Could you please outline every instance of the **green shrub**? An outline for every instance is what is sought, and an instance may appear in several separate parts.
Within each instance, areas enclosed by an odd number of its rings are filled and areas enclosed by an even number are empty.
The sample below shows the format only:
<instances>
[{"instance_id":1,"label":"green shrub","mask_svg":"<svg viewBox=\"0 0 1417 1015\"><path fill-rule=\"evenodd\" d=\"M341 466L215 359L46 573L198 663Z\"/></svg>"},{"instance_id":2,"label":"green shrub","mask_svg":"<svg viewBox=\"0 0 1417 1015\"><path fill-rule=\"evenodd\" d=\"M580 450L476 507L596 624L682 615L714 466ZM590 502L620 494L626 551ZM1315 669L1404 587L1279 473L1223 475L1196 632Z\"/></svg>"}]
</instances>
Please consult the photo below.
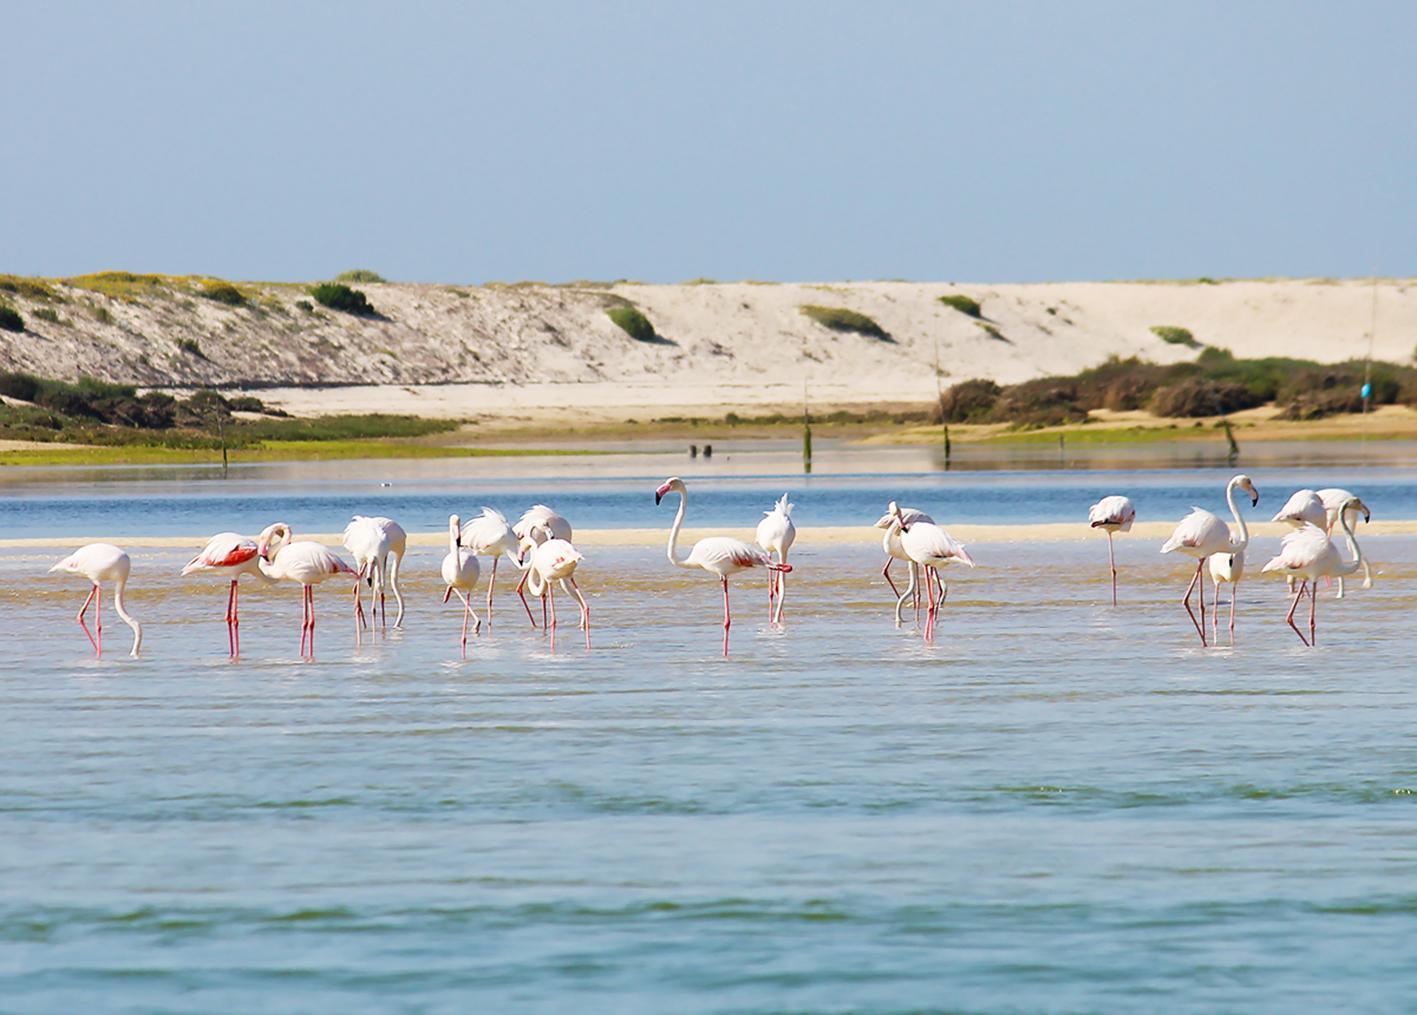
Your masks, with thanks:
<instances>
[{"instance_id":1,"label":"green shrub","mask_svg":"<svg viewBox=\"0 0 1417 1015\"><path fill-rule=\"evenodd\" d=\"M619 327L635 340L643 342L655 342L658 337L652 325L642 312L630 305L610 307L606 312L608 317Z\"/></svg>"},{"instance_id":2,"label":"green shrub","mask_svg":"<svg viewBox=\"0 0 1417 1015\"><path fill-rule=\"evenodd\" d=\"M309 301L304 299L295 301L295 306L299 309L307 313L314 313L314 305Z\"/></svg>"},{"instance_id":3,"label":"green shrub","mask_svg":"<svg viewBox=\"0 0 1417 1015\"><path fill-rule=\"evenodd\" d=\"M981 304L976 300L966 295L960 294L951 294L938 297L939 302L973 318L980 318L982 314Z\"/></svg>"},{"instance_id":4,"label":"green shrub","mask_svg":"<svg viewBox=\"0 0 1417 1015\"><path fill-rule=\"evenodd\" d=\"M22 316L13 308L6 306L0 306L0 330L15 332L22 332L26 329Z\"/></svg>"},{"instance_id":5,"label":"green shrub","mask_svg":"<svg viewBox=\"0 0 1417 1015\"><path fill-rule=\"evenodd\" d=\"M827 328L838 332L855 333L888 341L892 337L871 318L858 312L847 309L808 304L799 306L800 312Z\"/></svg>"},{"instance_id":6,"label":"green shrub","mask_svg":"<svg viewBox=\"0 0 1417 1015\"><path fill-rule=\"evenodd\" d=\"M388 281L377 272L367 269L353 269L341 273L335 277L335 281L340 282L369 283L383 283Z\"/></svg>"},{"instance_id":7,"label":"green shrub","mask_svg":"<svg viewBox=\"0 0 1417 1015\"><path fill-rule=\"evenodd\" d=\"M261 400L253 396L235 396L227 399L227 404L232 411L238 411L256 413L268 413L267 408Z\"/></svg>"},{"instance_id":8,"label":"green shrub","mask_svg":"<svg viewBox=\"0 0 1417 1015\"><path fill-rule=\"evenodd\" d=\"M376 316L376 312L364 293L339 283L323 283L310 288L309 292L315 301L326 307L358 316Z\"/></svg>"},{"instance_id":9,"label":"green shrub","mask_svg":"<svg viewBox=\"0 0 1417 1015\"><path fill-rule=\"evenodd\" d=\"M1346 387L1311 392L1296 396L1284 409L1278 418L1299 421L1316 419L1336 414L1359 413L1363 411L1363 401L1360 389Z\"/></svg>"},{"instance_id":10,"label":"green shrub","mask_svg":"<svg viewBox=\"0 0 1417 1015\"><path fill-rule=\"evenodd\" d=\"M246 297L237 287L229 283L220 281L208 281L203 283L200 295L208 299L231 306L241 306L247 302Z\"/></svg>"},{"instance_id":11,"label":"green shrub","mask_svg":"<svg viewBox=\"0 0 1417 1015\"><path fill-rule=\"evenodd\" d=\"M955 384L941 393L936 411L931 421L959 423L988 420L1002 393L1000 386L991 380L972 379Z\"/></svg>"},{"instance_id":12,"label":"green shrub","mask_svg":"<svg viewBox=\"0 0 1417 1015\"><path fill-rule=\"evenodd\" d=\"M177 341L177 346L183 352L206 360L206 358L196 340L189 338L182 338Z\"/></svg>"},{"instance_id":13,"label":"green shrub","mask_svg":"<svg viewBox=\"0 0 1417 1015\"><path fill-rule=\"evenodd\" d=\"M1243 384L1231 381L1221 381L1203 377L1195 377L1156 389L1148 404L1151 412L1161 417L1186 418L1226 415L1233 412L1263 404L1265 399L1258 398Z\"/></svg>"},{"instance_id":14,"label":"green shrub","mask_svg":"<svg viewBox=\"0 0 1417 1015\"><path fill-rule=\"evenodd\" d=\"M20 372L6 372L0 374L0 394L6 397L33 402L39 389L39 380L32 375Z\"/></svg>"},{"instance_id":15,"label":"green shrub","mask_svg":"<svg viewBox=\"0 0 1417 1015\"><path fill-rule=\"evenodd\" d=\"M44 307L34 311L31 316L54 324L60 324L64 323L56 311L48 307Z\"/></svg>"},{"instance_id":16,"label":"green shrub","mask_svg":"<svg viewBox=\"0 0 1417 1015\"><path fill-rule=\"evenodd\" d=\"M48 285L38 280L11 275L0 275L0 291L5 291L32 299L50 302L62 302L62 298Z\"/></svg>"},{"instance_id":17,"label":"green shrub","mask_svg":"<svg viewBox=\"0 0 1417 1015\"><path fill-rule=\"evenodd\" d=\"M92 315L97 322L107 325L113 323L114 319L110 311L105 307L101 305L92 305L91 308Z\"/></svg>"},{"instance_id":18,"label":"green shrub","mask_svg":"<svg viewBox=\"0 0 1417 1015\"><path fill-rule=\"evenodd\" d=\"M1188 329L1176 326L1159 326L1151 326L1151 331L1165 342L1190 348L1201 348L1202 344L1196 340Z\"/></svg>"}]
</instances>

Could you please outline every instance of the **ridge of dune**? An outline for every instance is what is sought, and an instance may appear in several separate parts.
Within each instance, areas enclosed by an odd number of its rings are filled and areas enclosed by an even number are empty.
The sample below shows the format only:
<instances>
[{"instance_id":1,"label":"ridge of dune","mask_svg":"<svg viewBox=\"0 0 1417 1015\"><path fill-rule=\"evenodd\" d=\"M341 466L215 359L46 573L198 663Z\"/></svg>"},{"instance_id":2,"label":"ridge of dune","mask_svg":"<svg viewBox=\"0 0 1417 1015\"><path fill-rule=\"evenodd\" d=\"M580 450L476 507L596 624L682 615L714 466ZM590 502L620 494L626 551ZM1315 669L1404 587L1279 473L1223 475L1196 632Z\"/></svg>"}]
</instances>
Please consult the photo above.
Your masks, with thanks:
<instances>
[{"instance_id":1,"label":"ridge of dune","mask_svg":"<svg viewBox=\"0 0 1417 1015\"><path fill-rule=\"evenodd\" d=\"M1031 284L871 282L821 284L777 283L500 285L357 284L381 315L366 319L311 305L305 285L239 282L247 304L232 307L201 297L199 280L165 278L163 283L114 296L60 280L45 280L56 302L14 291L0 295L25 316L26 333L0 332L0 368L71 380L83 375L153 387L223 386L271 389L271 400L298 411L404 411L446 416L564 406L571 410L800 404L805 383L815 404L856 405L929 401L940 384L980 376L1007 383L1044 375L1072 373L1118 355L1164 363L1193 358L1196 350L1166 343L1150 330L1159 325L1185 327L1201 342L1245 356L1285 355L1334 362L1366 355L1375 285L1367 280L1272 280L1215 282L1087 282ZM1417 287L1411 279L1378 280L1376 358L1406 362L1417 327ZM829 330L800 312L806 304L848 309L875 320L888 338ZM661 339L637 342L611 321L606 310L629 304L641 310ZM982 304L982 320L939 302L944 295L968 295ZM357 386L345 395L311 393L312 387Z\"/></svg>"}]
</instances>

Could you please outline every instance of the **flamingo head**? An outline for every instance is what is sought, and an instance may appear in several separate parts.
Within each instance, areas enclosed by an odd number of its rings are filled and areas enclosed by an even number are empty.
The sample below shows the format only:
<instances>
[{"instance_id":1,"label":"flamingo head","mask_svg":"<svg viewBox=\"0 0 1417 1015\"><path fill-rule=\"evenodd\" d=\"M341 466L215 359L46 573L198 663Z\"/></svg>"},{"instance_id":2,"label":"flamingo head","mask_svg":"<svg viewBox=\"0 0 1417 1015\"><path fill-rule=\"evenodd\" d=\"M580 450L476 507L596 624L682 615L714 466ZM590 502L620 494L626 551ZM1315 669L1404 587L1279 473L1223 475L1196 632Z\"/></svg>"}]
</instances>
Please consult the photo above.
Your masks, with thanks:
<instances>
[{"instance_id":1,"label":"flamingo head","mask_svg":"<svg viewBox=\"0 0 1417 1015\"><path fill-rule=\"evenodd\" d=\"M672 492L678 492L682 495L685 491L685 483L677 476L668 479L655 490L655 502L657 506L662 501L663 497Z\"/></svg>"},{"instance_id":2,"label":"flamingo head","mask_svg":"<svg viewBox=\"0 0 1417 1015\"><path fill-rule=\"evenodd\" d=\"M891 501L888 506L887 521L887 528L893 528L898 526L901 532L907 532L909 527L905 524L902 511L897 502Z\"/></svg>"},{"instance_id":3,"label":"flamingo head","mask_svg":"<svg viewBox=\"0 0 1417 1015\"><path fill-rule=\"evenodd\" d=\"M257 542L259 558L270 563L272 557L290 540L291 530L288 524L279 521L265 528L259 536Z\"/></svg>"},{"instance_id":4,"label":"flamingo head","mask_svg":"<svg viewBox=\"0 0 1417 1015\"><path fill-rule=\"evenodd\" d=\"M1250 494L1251 498L1252 506L1257 506L1259 499L1259 494L1251 479L1246 475L1238 475L1231 481L1234 485Z\"/></svg>"},{"instance_id":5,"label":"flamingo head","mask_svg":"<svg viewBox=\"0 0 1417 1015\"><path fill-rule=\"evenodd\" d=\"M1351 497L1344 505L1341 512L1345 514L1350 511L1361 512L1365 523L1371 523L1371 514L1369 509L1359 497Z\"/></svg>"},{"instance_id":6,"label":"flamingo head","mask_svg":"<svg viewBox=\"0 0 1417 1015\"><path fill-rule=\"evenodd\" d=\"M460 546L460 535L461 523L460 516L456 514L452 514L449 518L449 534L455 546Z\"/></svg>"}]
</instances>

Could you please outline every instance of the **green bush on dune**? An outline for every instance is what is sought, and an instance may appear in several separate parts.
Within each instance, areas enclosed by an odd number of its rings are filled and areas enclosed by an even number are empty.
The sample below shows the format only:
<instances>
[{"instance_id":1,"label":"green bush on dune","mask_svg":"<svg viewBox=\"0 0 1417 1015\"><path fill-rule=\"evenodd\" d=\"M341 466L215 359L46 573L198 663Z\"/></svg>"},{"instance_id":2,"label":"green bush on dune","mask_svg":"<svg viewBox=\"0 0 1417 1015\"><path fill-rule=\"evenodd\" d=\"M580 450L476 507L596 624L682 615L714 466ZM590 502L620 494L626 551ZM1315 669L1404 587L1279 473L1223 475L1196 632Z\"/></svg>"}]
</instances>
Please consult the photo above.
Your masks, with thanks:
<instances>
[{"instance_id":1,"label":"green bush on dune","mask_svg":"<svg viewBox=\"0 0 1417 1015\"><path fill-rule=\"evenodd\" d=\"M1165 342L1190 348L1201 348L1203 344L1196 340L1190 330L1183 327L1159 325L1152 326L1150 330Z\"/></svg>"},{"instance_id":2,"label":"green bush on dune","mask_svg":"<svg viewBox=\"0 0 1417 1015\"><path fill-rule=\"evenodd\" d=\"M358 316L376 316L376 312L363 292L340 283L323 283L310 287L309 292L315 301L326 307Z\"/></svg>"},{"instance_id":3,"label":"green bush on dune","mask_svg":"<svg viewBox=\"0 0 1417 1015\"><path fill-rule=\"evenodd\" d=\"M655 342L658 336L653 326L645 315L635 307L627 304L608 308L606 312L610 319L633 339L643 342Z\"/></svg>"},{"instance_id":4,"label":"green bush on dune","mask_svg":"<svg viewBox=\"0 0 1417 1015\"><path fill-rule=\"evenodd\" d=\"M885 340L889 340L891 336L876 322L867 315L849 309L808 304L799 306L800 312L828 329L839 332L854 333Z\"/></svg>"},{"instance_id":5,"label":"green bush on dune","mask_svg":"<svg viewBox=\"0 0 1417 1015\"><path fill-rule=\"evenodd\" d=\"M982 314L982 308L980 303L971 297L961 294L950 294L938 297L939 302L973 318L980 318Z\"/></svg>"},{"instance_id":6,"label":"green bush on dune","mask_svg":"<svg viewBox=\"0 0 1417 1015\"><path fill-rule=\"evenodd\" d=\"M374 283L383 283L388 281L377 272L367 269L354 269L339 273L335 278L335 282Z\"/></svg>"},{"instance_id":7,"label":"green bush on dune","mask_svg":"<svg viewBox=\"0 0 1417 1015\"><path fill-rule=\"evenodd\" d=\"M12 332L22 332L26 329L22 316L13 308L6 306L0 306L0 329Z\"/></svg>"}]
</instances>

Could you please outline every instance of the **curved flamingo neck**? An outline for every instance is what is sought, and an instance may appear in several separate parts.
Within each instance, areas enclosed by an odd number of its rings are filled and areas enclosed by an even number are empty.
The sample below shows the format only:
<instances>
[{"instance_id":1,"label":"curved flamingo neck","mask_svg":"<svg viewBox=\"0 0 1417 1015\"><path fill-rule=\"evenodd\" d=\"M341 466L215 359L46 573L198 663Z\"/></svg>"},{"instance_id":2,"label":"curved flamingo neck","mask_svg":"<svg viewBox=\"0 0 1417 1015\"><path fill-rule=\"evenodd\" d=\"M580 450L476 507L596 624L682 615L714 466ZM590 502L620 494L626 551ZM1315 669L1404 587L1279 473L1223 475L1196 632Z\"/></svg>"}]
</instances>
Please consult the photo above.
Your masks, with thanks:
<instances>
[{"instance_id":1,"label":"curved flamingo neck","mask_svg":"<svg viewBox=\"0 0 1417 1015\"><path fill-rule=\"evenodd\" d=\"M1363 564L1363 555L1348 519L1348 512L1340 512L1339 521L1345 533L1349 545L1355 554L1355 558L1352 562L1341 564L1339 568L1339 574L1344 575L1355 573Z\"/></svg>"},{"instance_id":2,"label":"curved flamingo neck","mask_svg":"<svg viewBox=\"0 0 1417 1015\"><path fill-rule=\"evenodd\" d=\"M690 567L686 560L677 557L677 543L686 512L687 498L687 489L678 489L681 500L670 530L667 548L667 557L671 564L680 567Z\"/></svg>"},{"instance_id":3,"label":"curved flamingo neck","mask_svg":"<svg viewBox=\"0 0 1417 1015\"><path fill-rule=\"evenodd\" d=\"M460 536L459 527L450 523L449 536L449 551L456 559L459 549Z\"/></svg>"},{"instance_id":4,"label":"curved flamingo neck","mask_svg":"<svg viewBox=\"0 0 1417 1015\"><path fill-rule=\"evenodd\" d=\"M1243 550L1247 548L1250 536L1246 523L1236 503L1234 495L1237 484L1236 480L1232 479L1227 486L1226 497L1227 503L1237 524L1239 531L1239 536L1238 540L1232 538L1231 545L1234 550Z\"/></svg>"},{"instance_id":5,"label":"curved flamingo neck","mask_svg":"<svg viewBox=\"0 0 1417 1015\"><path fill-rule=\"evenodd\" d=\"M134 640L131 652L132 656L137 657L141 645L143 634L141 624L126 611L124 596L126 585L126 579L121 579L115 582L113 594L113 601L115 609L119 616L134 631Z\"/></svg>"}]
</instances>

